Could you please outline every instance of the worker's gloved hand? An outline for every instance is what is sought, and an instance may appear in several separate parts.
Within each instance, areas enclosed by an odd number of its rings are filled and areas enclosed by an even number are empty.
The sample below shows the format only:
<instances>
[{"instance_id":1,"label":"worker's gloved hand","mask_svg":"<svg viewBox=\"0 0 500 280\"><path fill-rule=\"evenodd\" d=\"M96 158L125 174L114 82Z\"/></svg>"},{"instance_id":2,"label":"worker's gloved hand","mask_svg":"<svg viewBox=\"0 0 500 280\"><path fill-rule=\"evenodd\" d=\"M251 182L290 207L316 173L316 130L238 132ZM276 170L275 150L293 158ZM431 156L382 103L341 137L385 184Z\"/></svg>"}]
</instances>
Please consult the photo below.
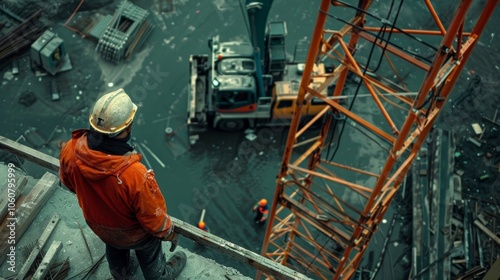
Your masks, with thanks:
<instances>
[{"instance_id":1,"label":"worker's gloved hand","mask_svg":"<svg viewBox=\"0 0 500 280\"><path fill-rule=\"evenodd\" d=\"M165 236L161 238L163 241L167 241L171 242L171 246L169 250L171 252L173 252L176 248L178 244L178 237L177 233L175 233L172 229L172 232L168 235Z\"/></svg>"},{"instance_id":2,"label":"worker's gloved hand","mask_svg":"<svg viewBox=\"0 0 500 280\"><path fill-rule=\"evenodd\" d=\"M179 240L178 236L175 232L172 240L170 240L171 244L170 248L169 249L170 252L176 251L175 250L178 244Z\"/></svg>"}]
</instances>

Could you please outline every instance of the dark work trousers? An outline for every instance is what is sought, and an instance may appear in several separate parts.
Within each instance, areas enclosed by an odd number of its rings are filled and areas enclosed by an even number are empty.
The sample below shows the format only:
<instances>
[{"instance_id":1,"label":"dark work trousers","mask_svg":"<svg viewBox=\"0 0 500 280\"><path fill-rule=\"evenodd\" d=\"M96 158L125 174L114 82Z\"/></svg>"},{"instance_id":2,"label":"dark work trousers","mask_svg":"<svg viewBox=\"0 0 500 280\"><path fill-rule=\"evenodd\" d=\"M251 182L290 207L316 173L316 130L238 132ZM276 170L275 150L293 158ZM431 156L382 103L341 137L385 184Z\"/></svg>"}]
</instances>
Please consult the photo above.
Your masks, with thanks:
<instances>
[{"instance_id":1,"label":"dark work trousers","mask_svg":"<svg viewBox=\"0 0 500 280\"><path fill-rule=\"evenodd\" d=\"M162 240L150 235L144 240L135 245L124 248L119 248L106 244L106 256L112 276L116 279L135 279L129 275L131 267L129 267L130 263L130 250L135 250L136 255L144 277L146 280L153 279L168 279L169 273L163 253L161 245Z\"/></svg>"},{"instance_id":2,"label":"dark work trousers","mask_svg":"<svg viewBox=\"0 0 500 280\"><path fill-rule=\"evenodd\" d=\"M263 215L264 214L260 212L258 207L255 212L256 212L256 217L255 215L254 221L260 223L258 224L262 224L266 222L264 221L265 222L260 222L261 218L262 220Z\"/></svg>"}]
</instances>

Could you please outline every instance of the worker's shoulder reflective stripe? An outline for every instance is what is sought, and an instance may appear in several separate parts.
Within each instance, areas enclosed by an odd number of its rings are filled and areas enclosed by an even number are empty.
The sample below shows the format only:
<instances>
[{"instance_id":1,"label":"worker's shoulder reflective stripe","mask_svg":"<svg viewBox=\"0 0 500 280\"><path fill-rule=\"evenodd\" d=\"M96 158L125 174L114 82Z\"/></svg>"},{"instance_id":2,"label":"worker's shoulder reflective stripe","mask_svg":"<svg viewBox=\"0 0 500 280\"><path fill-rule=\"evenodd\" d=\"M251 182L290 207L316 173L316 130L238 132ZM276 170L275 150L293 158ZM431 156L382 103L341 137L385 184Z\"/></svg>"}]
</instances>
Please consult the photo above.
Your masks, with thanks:
<instances>
[{"instance_id":1,"label":"worker's shoulder reflective stripe","mask_svg":"<svg viewBox=\"0 0 500 280\"><path fill-rule=\"evenodd\" d=\"M169 218L168 214L165 214L165 216L161 226L155 233L159 233L166 230L168 228L167 226L168 224L168 220L170 220L170 216ZM170 231L166 234L168 234L172 231Z\"/></svg>"}]
</instances>

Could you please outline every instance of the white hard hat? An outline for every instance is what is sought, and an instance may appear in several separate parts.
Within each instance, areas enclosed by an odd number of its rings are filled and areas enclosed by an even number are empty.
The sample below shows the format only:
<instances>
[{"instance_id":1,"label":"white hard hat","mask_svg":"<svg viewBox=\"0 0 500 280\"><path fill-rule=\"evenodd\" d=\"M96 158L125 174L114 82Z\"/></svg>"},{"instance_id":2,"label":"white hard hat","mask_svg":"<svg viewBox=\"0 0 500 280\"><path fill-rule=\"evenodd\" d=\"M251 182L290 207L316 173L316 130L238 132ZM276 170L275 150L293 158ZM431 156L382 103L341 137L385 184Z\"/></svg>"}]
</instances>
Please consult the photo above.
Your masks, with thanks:
<instances>
[{"instance_id":1,"label":"white hard hat","mask_svg":"<svg viewBox=\"0 0 500 280\"><path fill-rule=\"evenodd\" d=\"M106 94L99 98L95 104L89 118L90 125L97 131L113 137L117 135L130 125L134 117L137 110L137 106L132 101L122 88L117 90Z\"/></svg>"}]
</instances>

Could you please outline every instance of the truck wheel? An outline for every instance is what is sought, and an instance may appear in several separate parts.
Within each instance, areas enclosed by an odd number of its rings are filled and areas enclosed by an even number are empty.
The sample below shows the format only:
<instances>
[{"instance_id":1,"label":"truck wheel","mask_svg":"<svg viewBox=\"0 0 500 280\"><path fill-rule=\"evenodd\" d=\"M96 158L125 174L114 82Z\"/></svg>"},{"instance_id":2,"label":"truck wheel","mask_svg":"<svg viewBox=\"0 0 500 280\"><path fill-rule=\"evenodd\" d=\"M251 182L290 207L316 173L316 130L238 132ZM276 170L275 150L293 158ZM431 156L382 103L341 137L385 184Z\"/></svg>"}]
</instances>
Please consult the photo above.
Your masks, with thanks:
<instances>
[{"instance_id":1,"label":"truck wheel","mask_svg":"<svg viewBox=\"0 0 500 280\"><path fill-rule=\"evenodd\" d=\"M244 121L241 119L222 119L224 120L220 120L217 126L218 126L218 128L224 131L238 131L242 129L245 125Z\"/></svg>"}]
</instances>

